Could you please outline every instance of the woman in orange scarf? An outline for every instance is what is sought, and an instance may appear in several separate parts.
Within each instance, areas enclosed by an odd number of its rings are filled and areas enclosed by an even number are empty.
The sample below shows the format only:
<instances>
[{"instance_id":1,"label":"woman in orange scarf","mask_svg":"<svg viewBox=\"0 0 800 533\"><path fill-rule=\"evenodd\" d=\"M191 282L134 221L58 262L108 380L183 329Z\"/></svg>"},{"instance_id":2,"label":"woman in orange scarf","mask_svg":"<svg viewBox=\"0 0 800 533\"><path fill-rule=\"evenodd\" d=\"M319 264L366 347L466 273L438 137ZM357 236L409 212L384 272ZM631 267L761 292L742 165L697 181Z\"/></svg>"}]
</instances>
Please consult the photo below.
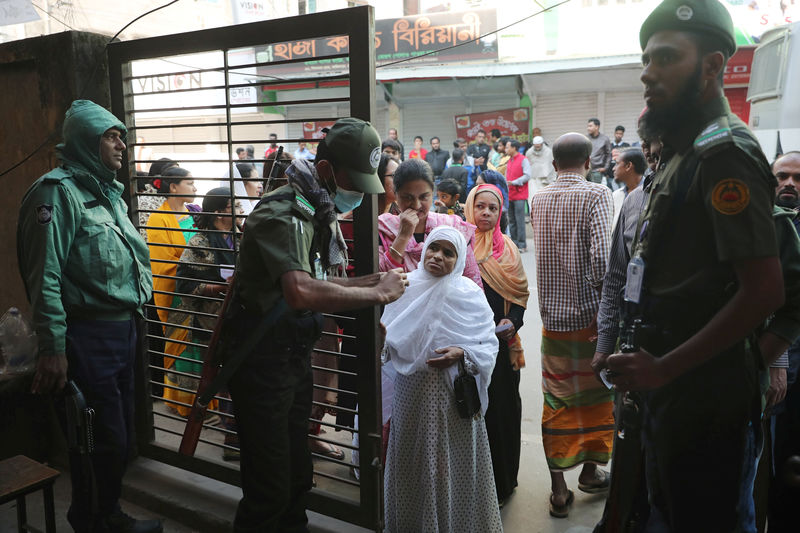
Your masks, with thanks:
<instances>
[{"instance_id":1,"label":"woman in orange scarf","mask_svg":"<svg viewBox=\"0 0 800 533\"><path fill-rule=\"evenodd\" d=\"M485 295L494 315L500 346L488 393L489 401L485 419L489 439L498 499L501 507L511 495L517 485L517 475L519 467L521 434L521 399L519 394L520 370L524 365L524 356L518 333L523 324L523 316L529 295L527 279L518 248L509 237L501 232L499 223L503 204L503 195L497 187L484 183L472 189L465 204L466 221L477 227L474 239L474 251L483 282Z\"/></svg>"}]
</instances>

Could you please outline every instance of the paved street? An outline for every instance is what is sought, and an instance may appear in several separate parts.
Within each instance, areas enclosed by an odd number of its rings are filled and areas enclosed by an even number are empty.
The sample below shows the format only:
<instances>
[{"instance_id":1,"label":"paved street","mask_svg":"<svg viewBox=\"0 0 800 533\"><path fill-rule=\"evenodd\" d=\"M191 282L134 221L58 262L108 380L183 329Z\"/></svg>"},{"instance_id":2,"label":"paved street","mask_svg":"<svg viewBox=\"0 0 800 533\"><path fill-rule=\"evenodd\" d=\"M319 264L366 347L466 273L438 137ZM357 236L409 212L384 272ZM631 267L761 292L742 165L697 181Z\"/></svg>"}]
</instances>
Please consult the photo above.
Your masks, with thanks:
<instances>
[{"instance_id":1,"label":"paved street","mask_svg":"<svg viewBox=\"0 0 800 533\"><path fill-rule=\"evenodd\" d=\"M527 367L522 372L520 392L523 406L521 467L518 480L519 484L515 494L502 511L504 530L509 533L589 533L602 514L605 499L605 495L589 495L576 490L579 468L566 474L568 485L575 493L575 502L567 519L554 519L549 516L548 499L550 492L550 480L542 448L541 425L542 398L541 385L540 347L542 327L536 294L535 261L532 239L528 238L528 252L522 255L531 291L531 296L525 318L525 324L520 333L525 351Z\"/></svg>"},{"instance_id":2,"label":"paved street","mask_svg":"<svg viewBox=\"0 0 800 533\"><path fill-rule=\"evenodd\" d=\"M532 251L522 255L531 288L531 298L521 334L526 353L527 367L522 371L521 392L523 407L521 468L518 488L501 513L506 533L589 533L602 513L605 496L584 494L577 490L577 470L567 473L568 484L575 493L575 502L568 519L553 519L548 514L549 477L542 449L540 422L542 404L540 356L541 324L536 297L534 255ZM165 531L169 533L186 533L199 530L174 520L182 515L188 522L205 524L203 530L214 531L227 527L235 512L235 506L241 494L240 489L152 461L139 459L127 472L125 498L131 497L141 505L122 503L127 511L140 518L172 514L161 499L182 510L166 520ZM311 513L311 530L317 533L345 533L368 532L363 529ZM56 484L56 509L59 531L69 531L65 516L69 500L68 474L63 474ZM16 531L14 504L0 506L0 533ZM37 494L28 498L29 515L34 525L43 526L41 496ZM348 467L318 463L317 468L344 476L348 475ZM219 449L202 444L197 453L219 461ZM334 440L349 441L349 433L330 431L326 436ZM159 440L177 446L177 437L159 431ZM204 437L214 441L221 441L221 435L205 430ZM194 488L187 500L187 483ZM321 486L327 482L324 478L317 478ZM156 499L146 497L150 492ZM529 239L529 251L533 247Z\"/></svg>"}]
</instances>

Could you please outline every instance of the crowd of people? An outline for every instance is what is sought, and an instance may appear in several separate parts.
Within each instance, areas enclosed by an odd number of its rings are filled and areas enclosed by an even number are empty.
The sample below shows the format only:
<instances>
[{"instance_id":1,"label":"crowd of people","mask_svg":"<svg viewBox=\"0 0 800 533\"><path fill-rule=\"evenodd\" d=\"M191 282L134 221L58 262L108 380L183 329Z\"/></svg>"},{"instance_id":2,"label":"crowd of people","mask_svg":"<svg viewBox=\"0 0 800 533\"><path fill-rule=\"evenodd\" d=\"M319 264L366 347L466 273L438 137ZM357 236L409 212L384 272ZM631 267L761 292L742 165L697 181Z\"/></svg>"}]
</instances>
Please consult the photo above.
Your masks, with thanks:
<instances>
[{"instance_id":1,"label":"crowd of people","mask_svg":"<svg viewBox=\"0 0 800 533\"><path fill-rule=\"evenodd\" d=\"M161 532L159 521L135 521L119 508L121 481L132 440L133 378L137 315L147 314L156 385L175 419L188 415L211 331L217 327L224 350L241 353L228 381L206 425L223 424L224 458L241 460L242 497L233 523L236 531L307 532L306 496L313 484L311 453L342 461L345 452L318 437L325 410L343 401L331 394L354 369L332 355L353 339L351 325L322 317L325 312L344 320L371 306L381 306L382 351L357 355L378 358L382 366L385 531L502 532L501 511L519 483L522 412L520 381L526 354L520 336L530 295L523 259L531 226L541 330L542 443L551 483L549 515L567 518L575 501L563 472L579 467L578 491L610 494L596 531L751 532L791 532L800 483L800 392L796 383L800 349L800 151L788 151L769 164L750 130L732 113L722 93L721 74L735 47L732 19L716 0L664 0L641 28L646 109L639 119L637 143L625 143L623 126L616 127L613 142L600 132L600 120L588 118L586 133L565 133L549 146L536 130L530 144L479 130L473 144L457 138L450 154L434 136L427 151L418 135L407 157L394 128L383 141L368 122L350 118L337 120L312 151L302 144L293 156L278 149L276 135L261 161L244 147L227 186L211 189L196 206L194 177L177 162L162 158L140 177L139 232L128 218L116 172L122 165L126 126L91 101L75 101L66 116L60 167L36 181L22 203L18 238L20 267L32 305L41 350L32 391L51 392L74 379L97 414L92 476L72 454L73 502L67 515L76 532ZM378 272L355 278L348 258L353 252L351 216L366 194L377 194ZM221 302L228 291L233 294L224 314Z\"/></svg>"}]
</instances>

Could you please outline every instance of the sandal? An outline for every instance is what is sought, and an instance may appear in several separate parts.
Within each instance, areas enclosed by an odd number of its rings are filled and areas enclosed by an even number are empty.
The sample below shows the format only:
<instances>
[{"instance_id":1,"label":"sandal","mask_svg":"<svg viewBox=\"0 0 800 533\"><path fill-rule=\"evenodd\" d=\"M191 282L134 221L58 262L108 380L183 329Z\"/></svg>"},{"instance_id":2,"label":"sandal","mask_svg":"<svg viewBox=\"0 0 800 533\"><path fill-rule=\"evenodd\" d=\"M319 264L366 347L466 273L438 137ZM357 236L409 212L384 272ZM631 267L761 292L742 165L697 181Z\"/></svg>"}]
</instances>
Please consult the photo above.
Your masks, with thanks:
<instances>
[{"instance_id":1,"label":"sandal","mask_svg":"<svg viewBox=\"0 0 800 533\"><path fill-rule=\"evenodd\" d=\"M337 460L345 460L345 452L334 445L321 441L313 441L317 444L310 444L309 446L311 453L320 455ZM314 449L316 445L319 449Z\"/></svg>"},{"instance_id":2,"label":"sandal","mask_svg":"<svg viewBox=\"0 0 800 533\"><path fill-rule=\"evenodd\" d=\"M606 492L610 489L610 475L605 471L598 469L597 471L599 476L593 483L580 483L579 481L578 487L580 491L590 494L594 494Z\"/></svg>"},{"instance_id":3,"label":"sandal","mask_svg":"<svg viewBox=\"0 0 800 533\"><path fill-rule=\"evenodd\" d=\"M562 505L556 505L553 501L553 494L551 493L549 504L550 503L549 511L550 516L557 518L564 518L568 517L569 511L571 506L574 501L574 493L570 490L568 490L568 496L566 502Z\"/></svg>"}]
</instances>

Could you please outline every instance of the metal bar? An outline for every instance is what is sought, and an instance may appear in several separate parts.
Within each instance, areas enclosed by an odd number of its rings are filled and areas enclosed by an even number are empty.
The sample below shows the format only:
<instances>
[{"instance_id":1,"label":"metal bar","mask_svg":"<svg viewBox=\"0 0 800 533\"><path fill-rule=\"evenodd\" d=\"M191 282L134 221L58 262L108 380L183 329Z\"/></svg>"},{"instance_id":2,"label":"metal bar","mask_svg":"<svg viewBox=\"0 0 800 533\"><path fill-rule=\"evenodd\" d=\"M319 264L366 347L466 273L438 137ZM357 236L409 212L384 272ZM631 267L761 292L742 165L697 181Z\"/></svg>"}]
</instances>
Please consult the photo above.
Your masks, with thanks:
<instances>
[{"instance_id":1,"label":"metal bar","mask_svg":"<svg viewBox=\"0 0 800 533\"><path fill-rule=\"evenodd\" d=\"M343 117L310 117L306 118L292 118L269 120L233 122L232 126L255 125L268 125L281 124L300 123L310 121L335 121ZM174 129L200 127L220 127L221 123L217 122L207 122L205 123L183 124L147 125L131 127L131 130Z\"/></svg>"},{"instance_id":2,"label":"metal bar","mask_svg":"<svg viewBox=\"0 0 800 533\"><path fill-rule=\"evenodd\" d=\"M362 430L360 441L361 501L365 511L370 513L374 530L383 530L383 469L371 466L374 457L380 466L382 446L381 439L381 389L380 372L375 355L380 353L378 334L379 311L377 306L357 311L357 353L363 357L358 358L359 425ZM375 112L375 73L374 16L371 7L350 18L350 82L351 116L372 122ZM366 195L361 207L355 210L353 219L354 239L359 245L354 247L354 263L356 276L365 275L378 271L377 250L378 237L376 220L378 216L376 195Z\"/></svg>"},{"instance_id":3,"label":"metal bar","mask_svg":"<svg viewBox=\"0 0 800 533\"><path fill-rule=\"evenodd\" d=\"M334 445L339 447L346 448L352 450L357 451L358 448L352 445L348 445L348 444L321 437L317 435L309 434L308 437L312 440L323 442Z\"/></svg>"},{"instance_id":4,"label":"metal bar","mask_svg":"<svg viewBox=\"0 0 800 533\"><path fill-rule=\"evenodd\" d=\"M159 310L165 310L170 311L175 310L171 307L159 306L147 303L149 304L145 304L145 307ZM212 318L218 318L218 315L209 313L205 313L197 311L191 312L195 316L202 316Z\"/></svg>"},{"instance_id":5,"label":"metal bar","mask_svg":"<svg viewBox=\"0 0 800 533\"><path fill-rule=\"evenodd\" d=\"M333 369L312 365L313 370L329 372L330 373L334 373L338 375L357 377L357 373L345 371L337 369ZM342 389L347 391L354 392L347 389Z\"/></svg>"},{"instance_id":6,"label":"metal bar","mask_svg":"<svg viewBox=\"0 0 800 533\"><path fill-rule=\"evenodd\" d=\"M177 296L190 298L194 298L209 301L221 302L225 300L220 298L176 292L156 290L153 290L153 294L161 294ZM186 310L176 308L175 310L190 314L193 312ZM208 283L208 279L206 282Z\"/></svg>"},{"instance_id":7,"label":"metal bar","mask_svg":"<svg viewBox=\"0 0 800 533\"><path fill-rule=\"evenodd\" d=\"M339 80L349 80L349 74L342 74L333 76L281 79L269 82L262 80L235 84L231 84L228 88L232 89L250 87L275 87L279 88L284 85L292 85L310 83L315 83ZM161 95L194 92L219 90L227 88L224 85L216 85L218 86L198 87L183 89L172 89L168 91L152 91L134 92L133 96L140 96ZM231 72L236 75L245 76L261 76L257 74L237 72L234 70L243 67L232 67ZM152 77L152 75L144 75L136 78L147 78ZM273 63L266 64L262 63L254 66L260 66L273 65ZM192 71L191 74L196 74L201 72L196 71ZM158 76L164 76L170 74L158 74ZM326 56L320 59L328 59Z\"/></svg>"},{"instance_id":8,"label":"metal bar","mask_svg":"<svg viewBox=\"0 0 800 533\"><path fill-rule=\"evenodd\" d=\"M325 408L326 410L330 409L335 411L348 412L354 414L358 414L358 410L348 408L340 407L336 405L327 404L322 402L313 401L312 404L321 407Z\"/></svg>"},{"instance_id":9,"label":"metal bar","mask_svg":"<svg viewBox=\"0 0 800 533\"><path fill-rule=\"evenodd\" d=\"M178 276L170 276L158 274L154 274L153 277L155 278L164 279L181 280L188 281L203 282L208 281L198 278L193 278ZM219 284L230 285L226 282L222 282Z\"/></svg>"},{"instance_id":10,"label":"metal bar","mask_svg":"<svg viewBox=\"0 0 800 533\"><path fill-rule=\"evenodd\" d=\"M161 322L160 320L150 319L145 319L145 322L151 324L156 324L161 325L167 327L178 327L187 330L205 334L209 336L211 335L212 331L207 329L189 326L167 322Z\"/></svg>"},{"instance_id":11,"label":"metal bar","mask_svg":"<svg viewBox=\"0 0 800 533\"><path fill-rule=\"evenodd\" d=\"M127 111L128 114L137 114L161 112L176 111L194 111L222 109L258 107L258 104L248 103L242 104L218 104L206 106L164 107L166 108L146 108ZM325 98L306 100L283 101L270 103L270 105L290 106L295 105L326 104L345 102L351 101L349 97L335 97L331 98Z\"/></svg>"},{"instance_id":12,"label":"metal bar","mask_svg":"<svg viewBox=\"0 0 800 533\"><path fill-rule=\"evenodd\" d=\"M298 58L295 59L276 61L265 63L253 63L233 66L232 69L244 69L262 66L272 66L289 64L304 63L309 61L309 58ZM189 70L155 74L158 76L171 76L212 72L218 72L228 68L226 67L211 67L207 68L200 68ZM323 56L315 59L326 59L347 58L350 54L339 54ZM154 74L148 75L130 76L125 78L124 81L130 81L139 79L151 78ZM293 79L279 79L282 83L293 82ZM267 44L268 39L263 39L260 41L255 41L259 44ZM254 75L259 76L256 74L237 72L238 75ZM185 34L174 34L169 37L178 38ZM163 55L159 58L162 59L178 54L171 54L169 55ZM300 38L281 42L292 42ZM274 40L271 44L278 44ZM148 39L139 39L140 42ZM199 32L189 32L193 34ZM250 43L251 46L256 43Z\"/></svg>"}]
</instances>

